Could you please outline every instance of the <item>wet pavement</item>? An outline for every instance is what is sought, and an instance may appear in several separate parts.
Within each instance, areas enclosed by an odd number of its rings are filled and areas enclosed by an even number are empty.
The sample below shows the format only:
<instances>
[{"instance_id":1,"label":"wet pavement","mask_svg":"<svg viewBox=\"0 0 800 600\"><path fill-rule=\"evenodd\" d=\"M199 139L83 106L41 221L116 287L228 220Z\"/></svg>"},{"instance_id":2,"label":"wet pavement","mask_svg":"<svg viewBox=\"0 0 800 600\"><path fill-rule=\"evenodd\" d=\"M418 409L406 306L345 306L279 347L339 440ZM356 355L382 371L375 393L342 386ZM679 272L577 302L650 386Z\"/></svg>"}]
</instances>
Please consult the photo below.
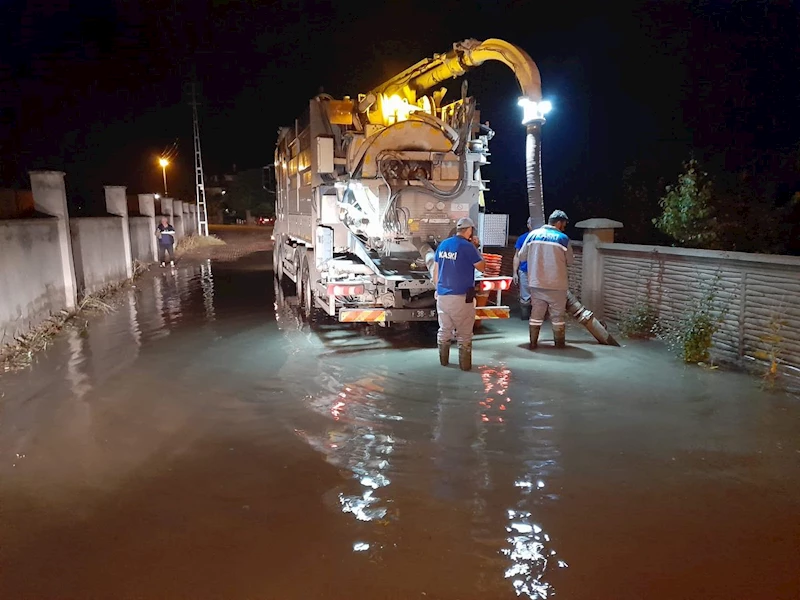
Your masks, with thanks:
<instances>
[{"instance_id":1,"label":"wet pavement","mask_svg":"<svg viewBox=\"0 0 800 600\"><path fill-rule=\"evenodd\" d=\"M326 326L310 329L275 292L268 253L257 253L233 264L185 263L136 284L113 314L91 319L86 328L68 332L27 371L0 376L0 599L463 599L800 599L800 402L792 396L761 392L758 380L746 375L681 366L653 342L602 348L574 327L568 334L569 350L526 350L525 326L517 320L490 323L476 339L473 373L439 367L432 337L415 330L395 334Z\"/></svg>"}]
</instances>

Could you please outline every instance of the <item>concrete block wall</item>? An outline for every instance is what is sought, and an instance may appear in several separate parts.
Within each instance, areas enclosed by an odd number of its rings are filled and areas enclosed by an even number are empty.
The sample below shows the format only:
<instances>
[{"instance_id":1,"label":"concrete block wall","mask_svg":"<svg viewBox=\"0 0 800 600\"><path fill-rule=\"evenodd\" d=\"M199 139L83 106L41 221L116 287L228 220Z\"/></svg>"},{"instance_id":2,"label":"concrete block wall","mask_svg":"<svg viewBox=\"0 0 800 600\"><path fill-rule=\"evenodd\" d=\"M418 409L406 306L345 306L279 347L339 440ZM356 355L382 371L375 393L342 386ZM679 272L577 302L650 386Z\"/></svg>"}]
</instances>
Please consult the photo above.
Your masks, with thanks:
<instances>
[{"instance_id":1,"label":"concrete block wall","mask_svg":"<svg viewBox=\"0 0 800 600\"><path fill-rule=\"evenodd\" d=\"M158 260L157 249L157 240L155 235L155 231L157 226L156 212L156 202L154 194L138 194L139 214L148 219L150 234L150 241L151 253L148 262ZM141 241L144 243L142 238L137 238L137 244ZM140 249L136 252L142 252Z\"/></svg>"},{"instance_id":2,"label":"concrete block wall","mask_svg":"<svg viewBox=\"0 0 800 600\"><path fill-rule=\"evenodd\" d=\"M60 310L75 308L79 295L95 292L110 284L121 282L133 275L132 260L151 262L157 259L156 236L156 202L153 194L126 196L126 188L119 186L106 186L104 191L108 216L95 218L68 218L64 173L55 171L36 171L31 173L31 191L6 194L10 200L3 204L11 208L0 219L0 344L5 344ZM170 199L161 199L168 218L172 219L174 202ZM30 198L28 210L20 211L20 198ZM191 212L181 207L181 213ZM25 218L30 212L35 218Z\"/></svg>"},{"instance_id":3,"label":"concrete block wall","mask_svg":"<svg viewBox=\"0 0 800 600\"><path fill-rule=\"evenodd\" d=\"M133 274L132 263L133 262L131 248L128 207L126 193L126 188L123 186L105 186L105 197L108 214L115 215L121 219L121 236L123 247L123 257L126 267L125 271L127 278L131 278Z\"/></svg>"},{"instance_id":4,"label":"concrete block wall","mask_svg":"<svg viewBox=\"0 0 800 600\"><path fill-rule=\"evenodd\" d=\"M188 202L184 202L182 206L183 206L183 213L184 235L190 235L194 234L196 229L195 224L191 210L192 205Z\"/></svg>"},{"instance_id":5,"label":"concrete block wall","mask_svg":"<svg viewBox=\"0 0 800 600\"><path fill-rule=\"evenodd\" d=\"M603 260L603 276L602 289L604 306L610 318L619 319L637 302L650 302L664 319L677 319L693 300L698 299L713 285L717 291L717 307L725 312L722 325L714 337L714 353L717 358L730 362L762 360L771 348L772 327L779 326L781 360L800 374L800 257L746 254L664 247L651 247L622 244L601 244L598 248Z\"/></svg>"},{"instance_id":6,"label":"concrete block wall","mask_svg":"<svg viewBox=\"0 0 800 600\"><path fill-rule=\"evenodd\" d=\"M39 213L55 217L58 236L62 280L54 283L60 287L62 283L65 294L65 305L69 310L77 305L77 296L78 292L75 273L69 226L69 218L66 195L65 173L57 171L32 171L30 177L35 209Z\"/></svg>"},{"instance_id":7,"label":"concrete block wall","mask_svg":"<svg viewBox=\"0 0 800 600\"><path fill-rule=\"evenodd\" d=\"M196 203L190 203L192 204L188 204L190 216L191 224L191 231L194 236L198 234L197 208Z\"/></svg>"},{"instance_id":8,"label":"concrete block wall","mask_svg":"<svg viewBox=\"0 0 800 600\"><path fill-rule=\"evenodd\" d=\"M61 246L57 218L40 218L19 220L0 220L0 346L10 342L16 337L53 314L68 307L67 297L72 293L66 288L62 268Z\"/></svg>"},{"instance_id":9,"label":"concrete block wall","mask_svg":"<svg viewBox=\"0 0 800 600\"><path fill-rule=\"evenodd\" d=\"M568 276L570 289L576 297L580 300L582 299L582 288L583 250L583 244L579 241L572 241L571 244L573 251L574 260L572 265L568 267Z\"/></svg>"},{"instance_id":10,"label":"concrete block wall","mask_svg":"<svg viewBox=\"0 0 800 600\"><path fill-rule=\"evenodd\" d=\"M638 304L649 303L665 321L679 319L693 301L702 297L713 287L716 291L715 306L723 315L721 327L714 337L712 352L715 359L729 363L746 365L765 360L774 349L777 326L781 368L795 376L800 376L800 257L741 253L683 248L622 244L613 243L613 227L603 228L599 220L590 219L592 227L588 227L582 243L581 261L583 302L600 316L617 322Z\"/></svg>"},{"instance_id":11,"label":"concrete block wall","mask_svg":"<svg viewBox=\"0 0 800 600\"><path fill-rule=\"evenodd\" d=\"M35 171L30 173L34 209L42 218L26 219L0 220L0 343L9 343L16 336L60 310L75 308L77 300L77 289L69 230L64 173L56 171Z\"/></svg>"},{"instance_id":12,"label":"concrete block wall","mask_svg":"<svg viewBox=\"0 0 800 600\"><path fill-rule=\"evenodd\" d=\"M155 226L152 224L153 218L146 216L137 216L135 217L129 217L129 228L131 244L131 259L146 263L153 261L153 245Z\"/></svg>"},{"instance_id":13,"label":"concrete block wall","mask_svg":"<svg viewBox=\"0 0 800 600\"><path fill-rule=\"evenodd\" d=\"M118 217L89 217L70 219L70 227L77 285L80 291L85 294L93 293L110 284L126 280L131 265L127 259L123 237L123 221Z\"/></svg>"}]
</instances>

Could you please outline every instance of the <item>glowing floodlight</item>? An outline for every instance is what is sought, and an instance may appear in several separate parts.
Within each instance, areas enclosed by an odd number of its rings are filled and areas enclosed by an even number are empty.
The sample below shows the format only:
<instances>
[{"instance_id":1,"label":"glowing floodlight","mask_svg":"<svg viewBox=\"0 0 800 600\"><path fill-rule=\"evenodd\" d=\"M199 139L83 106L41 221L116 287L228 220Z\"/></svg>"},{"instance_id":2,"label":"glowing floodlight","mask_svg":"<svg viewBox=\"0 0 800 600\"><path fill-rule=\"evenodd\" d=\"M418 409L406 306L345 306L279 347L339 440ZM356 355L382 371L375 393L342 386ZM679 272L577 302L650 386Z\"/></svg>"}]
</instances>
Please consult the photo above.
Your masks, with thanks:
<instances>
[{"instance_id":1,"label":"glowing floodlight","mask_svg":"<svg viewBox=\"0 0 800 600\"><path fill-rule=\"evenodd\" d=\"M552 110L552 104L548 101L544 101L536 102L524 97L519 99L518 104L523 110L523 117L522 124L528 124L534 121L540 120L544 120L544 115L548 113Z\"/></svg>"}]
</instances>

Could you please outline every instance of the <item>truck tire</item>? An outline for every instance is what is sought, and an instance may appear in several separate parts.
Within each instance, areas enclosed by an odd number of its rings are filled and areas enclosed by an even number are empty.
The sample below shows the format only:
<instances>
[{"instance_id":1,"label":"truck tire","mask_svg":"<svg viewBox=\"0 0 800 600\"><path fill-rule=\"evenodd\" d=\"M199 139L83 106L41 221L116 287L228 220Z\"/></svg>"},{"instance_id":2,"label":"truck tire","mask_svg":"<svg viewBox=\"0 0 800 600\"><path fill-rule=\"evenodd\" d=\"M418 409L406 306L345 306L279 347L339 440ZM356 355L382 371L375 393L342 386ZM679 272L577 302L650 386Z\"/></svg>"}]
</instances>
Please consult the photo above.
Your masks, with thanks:
<instances>
[{"instance_id":1,"label":"truck tire","mask_svg":"<svg viewBox=\"0 0 800 600\"><path fill-rule=\"evenodd\" d=\"M310 279L310 270L307 258L303 257L301 261L300 271L298 279L298 292L301 310L304 319L310 323L316 321L319 312L315 304L315 299L312 285Z\"/></svg>"},{"instance_id":2,"label":"truck tire","mask_svg":"<svg viewBox=\"0 0 800 600\"><path fill-rule=\"evenodd\" d=\"M282 249L283 243L276 239L273 249L273 268L276 279L281 283L283 283L283 272L282 253Z\"/></svg>"}]
</instances>

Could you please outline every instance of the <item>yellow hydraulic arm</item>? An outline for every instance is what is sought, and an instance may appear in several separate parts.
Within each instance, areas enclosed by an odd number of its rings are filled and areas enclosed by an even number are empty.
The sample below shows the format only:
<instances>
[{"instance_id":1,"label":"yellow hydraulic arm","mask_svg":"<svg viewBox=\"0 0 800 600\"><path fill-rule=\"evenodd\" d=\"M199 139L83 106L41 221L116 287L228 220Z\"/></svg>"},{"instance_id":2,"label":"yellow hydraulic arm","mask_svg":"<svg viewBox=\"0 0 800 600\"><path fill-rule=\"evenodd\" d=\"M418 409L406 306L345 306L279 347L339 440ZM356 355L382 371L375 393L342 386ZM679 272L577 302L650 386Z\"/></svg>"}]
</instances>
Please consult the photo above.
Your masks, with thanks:
<instances>
[{"instance_id":1,"label":"yellow hydraulic arm","mask_svg":"<svg viewBox=\"0 0 800 600\"><path fill-rule=\"evenodd\" d=\"M390 116L399 108L422 107L428 100L425 94L441 82L464 75L469 70L490 61L498 61L509 67L515 75L522 92L519 103L523 110L523 123L526 127L526 173L529 213L537 227L544 223L541 171L541 128L545 121L544 116L550 107L550 103L542 100L541 78L537 65L523 49L503 40L491 38L483 41L471 39L455 43L450 51L421 61L376 87L362 98L359 105L359 112L367 113L379 123L386 125L391 124ZM443 92L435 89L432 94L437 104ZM392 104L393 100L405 103L405 107ZM384 109L384 103L389 104L388 111ZM377 110L369 111L377 105Z\"/></svg>"},{"instance_id":2,"label":"yellow hydraulic arm","mask_svg":"<svg viewBox=\"0 0 800 600\"><path fill-rule=\"evenodd\" d=\"M372 90L371 94L399 95L411 104L416 104L418 97L443 81L464 75L469 70L479 66L488 61L498 61L509 67L515 75L520 86L523 98L538 103L542 98L540 73L535 63L525 51L510 43L499 39L489 39L482 41L472 39L455 43L452 50L442 55L436 55L432 58L423 60L385 82Z\"/></svg>"}]
</instances>

